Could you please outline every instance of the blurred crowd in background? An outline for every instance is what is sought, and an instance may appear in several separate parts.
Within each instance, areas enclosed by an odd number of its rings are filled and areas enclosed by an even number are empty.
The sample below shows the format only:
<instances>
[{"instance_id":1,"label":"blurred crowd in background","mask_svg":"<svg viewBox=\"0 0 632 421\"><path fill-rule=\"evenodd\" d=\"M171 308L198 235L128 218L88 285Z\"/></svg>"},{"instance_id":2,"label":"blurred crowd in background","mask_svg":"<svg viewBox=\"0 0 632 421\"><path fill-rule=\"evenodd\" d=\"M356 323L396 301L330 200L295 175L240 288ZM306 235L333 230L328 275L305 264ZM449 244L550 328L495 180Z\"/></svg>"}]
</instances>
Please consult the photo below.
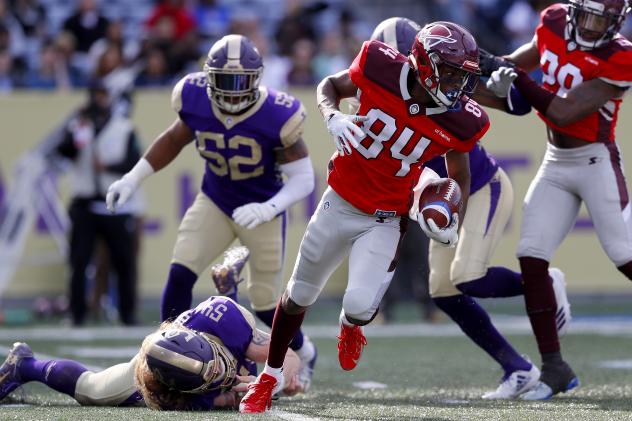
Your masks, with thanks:
<instances>
[{"instance_id":1,"label":"blurred crowd in background","mask_svg":"<svg viewBox=\"0 0 632 421\"><path fill-rule=\"evenodd\" d=\"M115 69L134 68L135 87L170 86L184 74L198 69L212 43L227 33L244 34L254 41L264 57L265 71L263 84L280 89L296 86L313 86L325 76L346 68L378 22L392 16L407 16L421 24L436 20L448 20L462 24L474 33L482 47L496 53L505 53L530 40L538 21L538 12L555 1L543 0L368 0L357 1L335 0L320 1L300 0L0 0L0 92L4 93L23 88L32 89L61 90L87 86L92 79L106 76Z\"/></svg>"}]
</instances>

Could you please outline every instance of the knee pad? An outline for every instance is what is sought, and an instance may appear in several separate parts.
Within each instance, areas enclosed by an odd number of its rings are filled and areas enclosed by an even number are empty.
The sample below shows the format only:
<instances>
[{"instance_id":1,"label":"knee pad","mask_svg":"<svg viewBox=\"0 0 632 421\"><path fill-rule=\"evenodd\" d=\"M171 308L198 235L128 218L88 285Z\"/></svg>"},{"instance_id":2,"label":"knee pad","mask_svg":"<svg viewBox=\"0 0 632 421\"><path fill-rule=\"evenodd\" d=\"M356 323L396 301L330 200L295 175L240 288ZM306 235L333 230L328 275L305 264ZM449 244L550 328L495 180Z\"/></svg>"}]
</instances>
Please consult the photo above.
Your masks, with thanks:
<instances>
[{"instance_id":1,"label":"knee pad","mask_svg":"<svg viewBox=\"0 0 632 421\"><path fill-rule=\"evenodd\" d=\"M372 297L368 297L361 293L361 290L351 290L346 293L343 298L343 309L347 319L354 324L361 325L368 324L375 316L377 312L377 306L374 305ZM355 320L357 322L353 322L351 319Z\"/></svg>"}]
</instances>

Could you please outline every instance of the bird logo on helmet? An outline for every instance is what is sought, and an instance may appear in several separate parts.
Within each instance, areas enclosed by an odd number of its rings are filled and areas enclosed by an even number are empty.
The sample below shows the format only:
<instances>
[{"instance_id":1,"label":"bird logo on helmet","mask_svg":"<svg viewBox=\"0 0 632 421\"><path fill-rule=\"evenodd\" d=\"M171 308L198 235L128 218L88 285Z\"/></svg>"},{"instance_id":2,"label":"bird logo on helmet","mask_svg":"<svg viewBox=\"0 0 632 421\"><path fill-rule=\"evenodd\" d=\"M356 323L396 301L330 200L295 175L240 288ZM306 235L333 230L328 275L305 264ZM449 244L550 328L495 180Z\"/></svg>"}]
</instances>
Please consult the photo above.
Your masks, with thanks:
<instances>
[{"instance_id":1,"label":"bird logo on helmet","mask_svg":"<svg viewBox=\"0 0 632 421\"><path fill-rule=\"evenodd\" d=\"M207 77L207 92L209 99L223 111L233 114L240 113L256 102L260 98L259 85L263 70L263 60L254 44L247 38L241 35L226 35L212 46L209 52L203 69Z\"/></svg>"},{"instance_id":2,"label":"bird logo on helmet","mask_svg":"<svg viewBox=\"0 0 632 421\"><path fill-rule=\"evenodd\" d=\"M417 34L422 28L415 22L407 18L399 17L393 17L380 22L375 29L370 39L383 42L391 47L396 49L403 54L408 54L410 51L413 43Z\"/></svg>"},{"instance_id":3,"label":"bird logo on helmet","mask_svg":"<svg viewBox=\"0 0 632 421\"><path fill-rule=\"evenodd\" d=\"M439 106L445 106L449 108L457 107L460 99L463 94L469 95L473 93L480 75L478 46L474 38L465 28L450 22L434 22L423 27L416 37L409 56L409 63L415 72L419 82Z\"/></svg>"},{"instance_id":4,"label":"bird logo on helmet","mask_svg":"<svg viewBox=\"0 0 632 421\"><path fill-rule=\"evenodd\" d=\"M605 45L611 41L620 30L627 15L631 9L629 0L569 0L568 15L568 20L566 29L568 37L578 45L586 49L594 49Z\"/></svg>"},{"instance_id":5,"label":"bird logo on helmet","mask_svg":"<svg viewBox=\"0 0 632 421\"><path fill-rule=\"evenodd\" d=\"M152 334L145 341L142 348L149 369L159 381L170 389L188 393L202 393L209 390L220 389L230 386L234 383L236 376L236 360L226 348L214 338L209 335L183 328L172 328Z\"/></svg>"}]
</instances>

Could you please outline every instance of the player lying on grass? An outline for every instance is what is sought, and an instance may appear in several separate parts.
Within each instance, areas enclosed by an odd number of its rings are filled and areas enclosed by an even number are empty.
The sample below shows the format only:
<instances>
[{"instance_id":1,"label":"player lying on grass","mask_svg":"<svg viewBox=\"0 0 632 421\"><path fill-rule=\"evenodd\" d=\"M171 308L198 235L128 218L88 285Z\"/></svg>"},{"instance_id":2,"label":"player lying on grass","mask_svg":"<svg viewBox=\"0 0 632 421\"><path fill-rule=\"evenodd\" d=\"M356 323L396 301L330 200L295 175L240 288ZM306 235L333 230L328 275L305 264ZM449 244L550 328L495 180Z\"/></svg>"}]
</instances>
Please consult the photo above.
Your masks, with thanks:
<instances>
[{"instance_id":1,"label":"player lying on grass","mask_svg":"<svg viewBox=\"0 0 632 421\"><path fill-rule=\"evenodd\" d=\"M194 308L181 313L175 320L162 323L158 330L145 338L138 353L130 362L119 364L98 372L91 371L77 361L37 359L28 344L16 342L0 369L0 401L22 384L34 381L40 382L59 392L67 394L83 405L108 406L126 406L144 403L153 409L170 410L208 410L216 408L235 408L239 403L242 394L257 373L256 362L264 363L268 354L269 334L256 329L253 315L230 298L213 296ZM293 395L303 390L298 378L299 358L289 349L284 362L285 395Z\"/></svg>"}]
</instances>

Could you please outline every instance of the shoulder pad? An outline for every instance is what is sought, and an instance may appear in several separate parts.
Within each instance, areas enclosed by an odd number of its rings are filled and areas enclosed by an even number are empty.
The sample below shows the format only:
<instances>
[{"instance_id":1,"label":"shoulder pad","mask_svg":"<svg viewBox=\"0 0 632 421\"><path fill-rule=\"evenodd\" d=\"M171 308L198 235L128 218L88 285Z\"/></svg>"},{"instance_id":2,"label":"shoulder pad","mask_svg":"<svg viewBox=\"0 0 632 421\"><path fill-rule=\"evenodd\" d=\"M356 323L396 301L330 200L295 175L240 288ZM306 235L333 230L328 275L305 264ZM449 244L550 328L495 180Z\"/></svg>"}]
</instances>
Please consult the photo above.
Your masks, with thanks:
<instances>
[{"instance_id":1,"label":"shoulder pad","mask_svg":"<svg viewBox=\"0 0 632 421\"><path fill-rule=\"evenodd\" d=\"M201 88L206 89L206 75L202 72L198 72L192 73L186 75L181 79L177 82L172 91L171 98L171 105L174 110L178 113L182 111L183 103L182 98L184 90L193 87L199 89Z\"/></svg>"},{"instance_id":2,"label":"shoulder pad","mask_svg":"<svg viewBox=\"0 0 632 421\"><path fill-rule=\"evenodd\" d=\"M360 52L354 61L350 69L350 75L353 82L362 90L367 90L366 83L374 83L390 92L400 96L400 77L403 65L407 62L407 57L386 44L377 40L365 41Z\"/></svg>"},{"instance_id":3,"label":"shoulder pad","mask_svg":"<svg viewBox=\"0 0 632 421\"><path fill-rule=\"evenodd\" d=\"M550 30L556 34L563 37L566 25L567 7L566 5L557 3L548 7L541 12L541 21L540 26L546 28Z\"/></svg>"}]
</instances>

